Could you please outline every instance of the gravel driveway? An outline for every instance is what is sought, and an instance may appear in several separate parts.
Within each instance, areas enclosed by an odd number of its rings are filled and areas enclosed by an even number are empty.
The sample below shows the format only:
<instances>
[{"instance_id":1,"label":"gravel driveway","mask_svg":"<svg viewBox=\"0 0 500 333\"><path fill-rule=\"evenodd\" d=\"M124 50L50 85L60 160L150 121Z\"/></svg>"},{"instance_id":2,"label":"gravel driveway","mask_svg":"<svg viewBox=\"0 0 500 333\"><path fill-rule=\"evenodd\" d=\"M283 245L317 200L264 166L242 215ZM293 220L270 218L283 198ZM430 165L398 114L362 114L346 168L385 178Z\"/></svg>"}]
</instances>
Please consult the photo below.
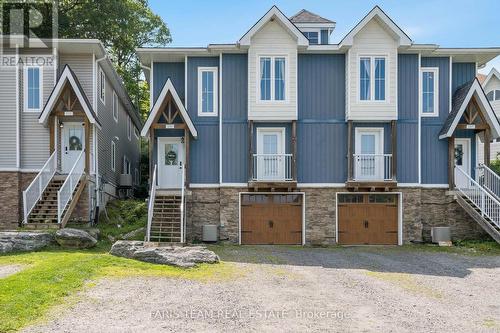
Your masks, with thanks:
<instances>
[{"instance_id":1,"label":"gravel driveway","mask_svg":"<svg viewBox=\"0 0 500 333\"><path fill-rule=\"evenodd\" d=\"M178 279L148 278L104 279L82 294L81 301L66 309L45 325L28 328L26 332L116 332L201 331L206 332L237 331L272 332L281 331L302 332L306 331L369 332L500 332L500 257L477 256L473 257L447 253L438 253L402 248L385 248L363 247L320 249L284 247L217 247L217 251L223 260L231 262L242 272L242 276L229 281L199 282Z\"/></svg>"}]
</instances>

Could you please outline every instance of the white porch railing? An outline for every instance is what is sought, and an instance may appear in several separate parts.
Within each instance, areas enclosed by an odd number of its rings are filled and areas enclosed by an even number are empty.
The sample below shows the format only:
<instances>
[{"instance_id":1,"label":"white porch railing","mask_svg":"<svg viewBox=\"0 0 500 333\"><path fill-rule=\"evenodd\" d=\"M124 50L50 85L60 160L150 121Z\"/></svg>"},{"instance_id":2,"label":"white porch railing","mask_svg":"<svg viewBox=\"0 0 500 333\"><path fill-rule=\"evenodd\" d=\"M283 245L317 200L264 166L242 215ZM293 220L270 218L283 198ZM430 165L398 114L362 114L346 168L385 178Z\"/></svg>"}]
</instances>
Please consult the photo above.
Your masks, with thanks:
<instances>
[{"instance_id":1,"label":"white porch railing","mask_svg":"<svg viewBox=\"0 0 500 333\"><path fill-rule=\"evenodd\" d=\"M155 200L156 192L157 184L156 186L157 170L157 166L155 165L153 170L153 174L151 180L151 186L149 199L148 206L148 215L146 240L149 242L150 240L151 226L153 218Z\"/></svg>"},{"instance_id":2,"label":"white porch railing","mask_svg":"<svg viewBox=\"0 0 500 333\"><path fill-rule=\"evenodd\" d=\"M81 151L66 178L64 182L58 191L57 195L58 211L58 223L60 224L62 221L63 215L67 205L72 200L74 192L85 170L85 159L84 157L85 149Z\"/></svg>"},{"instance_id":3,"label":"white porch railing","mask_svg":"<svg viewBox=\"0 0 500 333\"><path fill-rule=\"evenodd\" d=\"M480 209L480 216L487 217L498 227L500 227L500 203L495 196L492 195L461 168L455 165L455 177L456 189L470 200L474 205Z\"/></svg>"},{"instance_id":4,"label":"white porch railing","mask_svg":"<svg viewBox=\"0 0 500 333\"><path fill-rule=\"evenodd\" d=\"M44 165L40 171L31 183L26 190L23 191L23 200L24 218L23 223L27 223L28 217L32 210L40 199L43 193L53 177L57 170L57 157L55 151L49 158Z\"/></svg>"},{"instance_id":5,"label":"white porch railing","mask_svg":"<svg viewBox=\"0 0 500 333\"><path fill-rule=\"evenodd\" d=\"M392 161L392 154L353 154L354 180L367 180L384 181L388 181L393 179Z\"/></svg>"},{"instance_id":6,"label":"white porch railing","mask_svg":"<svg viewBox=\"0 0 500 333\"><path fill-rule=\"evenodd\" d=\"M180 207L181 221L181 242L185 244L185 222L186 224L185 215L185 168L186 167L182 166L182 173L181 194L181 203Z\"/></svg>"},{"instance_id":7,"label":"white porch railing","mask_svg":"<svg viewBox=\"0 0 500 333\"><path fill-rule=\"evenodd\" d=\"M487 166L481 163L476 169L476 180L480 185L484 187L488 190L498 198L500 198L500 176Z\"/></svg>"},{"instance_id":8,"label":"white porch railing","mask_svg":"<svg viewBox=\"0 0 500 333\"><path fill-rule=\"evenodd\" d=\"M253 154L253 171L252 180L257 181L293 181L292 170L292 154Z\"/></svg>"}]
</instances>

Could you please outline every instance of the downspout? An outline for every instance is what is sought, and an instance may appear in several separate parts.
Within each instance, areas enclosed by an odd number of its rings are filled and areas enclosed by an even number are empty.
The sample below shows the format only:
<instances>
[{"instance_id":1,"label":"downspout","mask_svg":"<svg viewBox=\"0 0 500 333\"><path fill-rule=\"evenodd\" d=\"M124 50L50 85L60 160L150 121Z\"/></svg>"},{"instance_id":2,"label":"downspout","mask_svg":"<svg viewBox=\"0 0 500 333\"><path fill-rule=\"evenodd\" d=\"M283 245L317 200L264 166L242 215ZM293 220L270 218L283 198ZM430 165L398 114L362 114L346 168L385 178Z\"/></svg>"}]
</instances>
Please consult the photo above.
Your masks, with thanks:
<instances>
[{"instance_id":1,"label":"downspout","mask_svg":"<svg viewBox=\"0 0 500 333\"><path fill-rule=\"evenodd\" d=\"M100 185L98 155L98 144L97 127L94 123L93 129L94 157L95 186L96 188L96 208L100 207L101 198ZM95 59L95 53L93 54L94 62L93 71L94 76L93 85L93 106L97 116L98 116L97 99L97 67L100 62L107 58L106 54L102 57L98 59Z\"/></svg>"}]
</instances>

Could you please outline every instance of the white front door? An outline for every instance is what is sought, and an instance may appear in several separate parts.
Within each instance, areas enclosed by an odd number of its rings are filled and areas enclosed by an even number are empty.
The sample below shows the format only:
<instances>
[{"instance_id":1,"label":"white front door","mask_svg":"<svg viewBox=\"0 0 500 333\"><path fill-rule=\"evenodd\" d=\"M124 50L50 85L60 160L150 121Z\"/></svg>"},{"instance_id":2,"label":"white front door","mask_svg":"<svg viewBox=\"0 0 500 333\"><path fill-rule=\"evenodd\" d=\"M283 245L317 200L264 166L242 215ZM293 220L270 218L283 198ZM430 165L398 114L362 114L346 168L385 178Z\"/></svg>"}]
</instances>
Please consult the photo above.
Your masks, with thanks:
<instances>
[{"instance_id":1,"label":"white front door","mask_svg":"<svg viewBox=\"0 0 500 333\"><path fill-rule=\"evenodd\" d=\"M455 166L461 168L467 175L471 176L471 153L470 148L471 143L470 139L465 139L455 138ZM455 185L458 187L468 187L469 182L467 178L463 174L456 170L454 171L455 181Z\"/></svg>"},{"instance_id":2,"label":"white front door","mask_svg":"<svg viewBox=\"0 0 500 333\"><path fill-rule=\"evenodd\" d=\"M159 188L168 189L176 189L182 187L182 170L185 161L184 144L182 138L174 137L160 137L158 140L158 150L157 154L158 160L158 184Z\"/></svg>"},{"instance_id":3,"label":"white front door","mask_svg":"<svg viewBox=\"0 0 500 333\"><path fill-rule=\"evenodd\" d=\"M62 142L61 146L62 150L61 155L61 163L62 173L69 173L70 171L83 149L85 149L85 132L83 124L80 122L64 122L62 130Z\"/></svg>"},{"instance_id":4,"label":"white front door","mask_svg":"<svg viewBox=\"0 0 500 333\"><path fill-rule=\"evenodd\" d=\"M355 175L356 179L373 180L384 180L384 166L383 143L383 129L374 129L376 130L361 128L357 128L355 141L356 145L355 146L356 156L354 160L355 166Z\"/></svg>"},{"instance_id":5,"label":"white front door","mask_svg":"<svg viewBox=\"0 0 500 333\"><path fill-rule=\"evenodd\" d=\"M284 139L284 129L278 129L258 128L257 131L257 180L284 180L285 170Z\"/></svg>"}]
</instances>

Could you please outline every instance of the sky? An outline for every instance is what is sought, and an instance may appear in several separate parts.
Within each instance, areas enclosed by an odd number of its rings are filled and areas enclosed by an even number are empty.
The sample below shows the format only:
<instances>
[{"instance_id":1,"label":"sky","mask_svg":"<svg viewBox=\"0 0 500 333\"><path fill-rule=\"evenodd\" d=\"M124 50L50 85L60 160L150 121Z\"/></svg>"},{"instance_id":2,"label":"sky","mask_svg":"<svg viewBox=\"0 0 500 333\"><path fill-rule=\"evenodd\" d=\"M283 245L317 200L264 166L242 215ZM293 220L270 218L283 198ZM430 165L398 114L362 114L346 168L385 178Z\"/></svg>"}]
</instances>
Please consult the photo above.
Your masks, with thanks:
<instances>
[{"instance_id":1,"label":"sky","mask_svg":"<svg viewBox=\"0 0 500 333\"><path fill-rule=\"evenodd\" d=\"M388 1L354 0L347 1L333 0L285 0L281 1L257 0L240 1L236 0L212 0L208 1L194 0L173 1L163 0L149 0L150 6L154 12L162 17L170 29L173 40L170 46L205 46L210 43L234 43L263 15L275 4L289 17L304 8L338 23L332 35L332 42L337 43L377 4L412 38L415 43L434 43L444 47L500 47L500 0L392 0ZM487 74L493 65L500 70L500 55L479 72Z\"/></svg>"}]
</instances>

